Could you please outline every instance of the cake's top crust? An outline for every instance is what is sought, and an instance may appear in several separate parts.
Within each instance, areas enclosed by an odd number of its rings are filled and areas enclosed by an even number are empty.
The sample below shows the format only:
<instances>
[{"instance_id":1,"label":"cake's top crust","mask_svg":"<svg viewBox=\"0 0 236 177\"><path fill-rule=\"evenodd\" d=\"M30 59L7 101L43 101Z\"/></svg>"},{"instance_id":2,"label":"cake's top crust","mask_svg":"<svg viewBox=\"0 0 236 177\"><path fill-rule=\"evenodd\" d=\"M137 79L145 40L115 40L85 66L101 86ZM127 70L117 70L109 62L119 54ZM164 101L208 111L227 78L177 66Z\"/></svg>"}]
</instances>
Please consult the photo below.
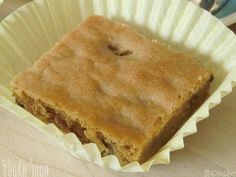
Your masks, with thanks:
<instances>
[{"instance_id":1,"label":"cake's top crust","mask_svg":"<svg viewBox=\"0 0 236 177\"><path fill-rule=\"evenodd\" d=\"M117 139L137 143L151 137L151 134L162 127L169 118L174 114L176 110L182 107L185 101L203 85L211 77L211 73L202 67L196 59L188 55L175 51L156 42L150 40L139 34L126 25L116 23L99 16L91 16L63 38L59 41L55 47L45 54L29 69L18 74L11 84L13 88L20 90L31 96L59 109L63 110L74 119L79 115L80 120L104 132Z\"/></svg>"}]
</instances>

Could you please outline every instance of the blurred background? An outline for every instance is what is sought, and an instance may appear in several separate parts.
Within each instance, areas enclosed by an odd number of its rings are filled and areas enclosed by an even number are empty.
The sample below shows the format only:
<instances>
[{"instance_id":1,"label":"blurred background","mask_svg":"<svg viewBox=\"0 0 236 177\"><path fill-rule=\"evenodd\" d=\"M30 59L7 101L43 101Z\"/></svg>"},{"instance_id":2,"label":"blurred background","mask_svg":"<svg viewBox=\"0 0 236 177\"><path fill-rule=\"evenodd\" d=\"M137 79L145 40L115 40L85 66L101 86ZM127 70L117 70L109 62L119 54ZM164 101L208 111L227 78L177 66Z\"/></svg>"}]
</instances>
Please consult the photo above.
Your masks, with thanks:
<instances>
[{"instance_id":1,"label":"blurred background","mask_svg":"<svg viewBox=\"0 0 236 177\"><path fill-rule=\"evenodd\" d=\"M236 31L236 0L188 0L204 8L214 14L217 18L221 19L223 23L227 26L228 26L234 31ZM1 1L4 1L0 7L0 21L10 13L17 8L26 3L31 1L32 0L0 0L0 2L1 4Z\"/></svg>"},{"instance_id":2,"label":"blurred background","mask_svg":"<svg viewBox=\"0 0 236 177\"><path fill-rule=\"evenodd\" d=\"M236 23L236 0L189 0L192 2L209 11L214 14L217 18L220 18L223 22L225 24L228 26L233 24Z\"/></svg>"}]
</instances>

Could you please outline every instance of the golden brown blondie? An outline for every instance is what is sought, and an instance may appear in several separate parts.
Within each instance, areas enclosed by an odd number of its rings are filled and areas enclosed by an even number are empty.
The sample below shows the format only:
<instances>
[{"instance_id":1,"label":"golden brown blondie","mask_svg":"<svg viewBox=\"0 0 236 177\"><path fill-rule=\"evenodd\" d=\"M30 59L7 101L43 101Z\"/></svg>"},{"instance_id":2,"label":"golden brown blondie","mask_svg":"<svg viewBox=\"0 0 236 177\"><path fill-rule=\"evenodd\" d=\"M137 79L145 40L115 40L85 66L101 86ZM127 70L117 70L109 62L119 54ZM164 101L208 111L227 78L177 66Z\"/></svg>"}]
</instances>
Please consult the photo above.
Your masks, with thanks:
<instances>
[{"instance_id":1,"label":"golden brown blondie","mask_svg":"<svg viewBox=\"0 0 236 177\"><path fill-rule=\"evenodd\" d=\"M115 154L122 164L135 161L143 162L152 156L160 147L164 145L186 120L208 96L209 84L212 80L212 74L206 69L193 57L187 54L176 51L164 45L146 38L129 27L100 16L91 16L66 35L50 50L39 58L32 67L18 74L11 82L11 87L18 104L47 123L52 122L65 132L74 132L83 143L93 142L97 144L103 155Z\"/></svg>"}]
</instances>

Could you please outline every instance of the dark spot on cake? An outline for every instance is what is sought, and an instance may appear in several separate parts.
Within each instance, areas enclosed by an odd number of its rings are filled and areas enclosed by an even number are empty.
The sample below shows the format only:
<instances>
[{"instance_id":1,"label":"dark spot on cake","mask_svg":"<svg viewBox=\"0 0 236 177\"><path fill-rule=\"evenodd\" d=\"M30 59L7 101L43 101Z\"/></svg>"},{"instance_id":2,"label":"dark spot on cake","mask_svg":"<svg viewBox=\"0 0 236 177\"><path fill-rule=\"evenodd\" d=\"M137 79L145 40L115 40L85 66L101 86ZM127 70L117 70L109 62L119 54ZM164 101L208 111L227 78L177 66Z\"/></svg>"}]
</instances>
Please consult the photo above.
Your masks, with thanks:
<instances>
[{"instance_id":1,"label":"dark spot on cake","mask_svg":"<svg viewBox=\"0 0 236 177\"><path fill-rule=\"evenodd\" d=\"M100 132L96 132L97 137L104 145L104 146L108 148L109 150L108 154L114 154L114 152L112 146L105 141L105 139L104 135ZM103 150L102 155L105 155L106 152L104 151Z\"/></svg>"},{"instance_id":2,"label":"dark spot on cake","mask_svg":"<svg viewBox=\"0 0 236 177\"><path fill-rule=\"evenodd\" d=\"M210 82L212 82L214 80L214 76L212 75L211 74L209 81Z\"/></svg>"},{"instance_id":3,"label":"dark spot on cake","mask_svg":"<svg viewBox=\"0 0 236 177\"><path fill-rule=\"evenodd\" d=\"M122 52L118 55L120 56L124 56L132 54L132 51L128 50Z\"/></svg>"},{"instance_id":4,"label":"dark spot on cake","mask_svg":"<svg viewBox=\"0 0 236 177\"><path fill-rule=\"evenodd\" d=\"M21 102L16 99L16 103L21 107L24 108L24 105L21 103L19 103Z\"/></svg>"},{"instance_id":5,"label":"dark spot on cake","mask_svg":"<svg viewBox=\"0 0 236 177\"><path fill-rule=\"evenodd\" d=\"M120 56L124 56L131 55L133 52L130 50L122 50L118 47L114 45L110 44L108 44L107 49L108 49L114 53L115 55Z\"/></svg>"},{"instance_id":6,"label":"dark spot on cake","mask_svg":"<svg viewBox=\"0 0 236 177\"><path fill-rule=\"evenodd\" d=\"M113 51L117 51L118 49L119 48L113 45L110 44L106 47L110 50Z\"/></svg>"},{"instance_id":7,"label":"dark spot on cake","mask_svg":"<svg viewBox=\"0 0 236 177\"><path fill-rule=\"evenodd\" d=\"M70 128L71 131L77 135L77 136L83 144L90 143L91 141L85 136L84 132L86 129L82 127L79 123L75 122L74 122Z\"/></svg>"},{"instance_id":8,"label":"dark spot on cake","mask_svg":"<svg viewBox=\"0 0 236 177\"><path fill-rule=\"evenodd\" d=\"M55 110L48 107L45 107L47 112L49 116L48 118L48 122L54 123L56 125L60 128L64 130L66 132L72 132L76 134L76 135L80 140L83 144L90 143L91 141L85 136L84 132L86 129L81 126L78 122L73 122L71 126L69 126L65 120L65 118L62 114L55 112Z\"/></svg>"},{"instance_id":9,"label":"dark spot on cake","mask_svg":"<svg viewBox=\"0 0 236 177\"><path fill-rule=\"evenodd\" d=\"M131 148L130 146L126 145L124 145L124 148L128 150L132 149Z\"/></svg>"}]
</instances>

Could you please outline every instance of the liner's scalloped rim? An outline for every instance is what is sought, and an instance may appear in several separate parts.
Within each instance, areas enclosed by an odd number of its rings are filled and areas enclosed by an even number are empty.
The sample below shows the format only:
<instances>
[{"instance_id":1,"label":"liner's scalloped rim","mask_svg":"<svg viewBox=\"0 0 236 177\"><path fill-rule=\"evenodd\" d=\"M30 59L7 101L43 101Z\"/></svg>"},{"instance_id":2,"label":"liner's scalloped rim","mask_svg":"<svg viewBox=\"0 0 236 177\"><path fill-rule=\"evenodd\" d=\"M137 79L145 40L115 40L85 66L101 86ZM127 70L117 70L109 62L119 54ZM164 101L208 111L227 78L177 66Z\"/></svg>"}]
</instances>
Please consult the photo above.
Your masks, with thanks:
<instances>
[{"instance_id":1,"label":"liner's scalloped rim","mask_svg":"<svg viewBox=\"0 0 236 177\"><path fill-rule=\"evenodd\" d=\"M63 134L55 125L51 124L46 124L41 121L23 109L15 103L10 91L6 88L0 84L0 106L6 109L20 118L21 118L42 132L51 137L52 137L62 145L62 147L76 157L88 161L96 163L100 166L110 168L114 170L120 171L131 172L145 172L149 170L152 165L157 164L168 164L170 161L170 152L184 148L184 137L192 134L197 132L197 123L202 120L209 116L209 110L221 102L221 99L232 91L232 89L236 84L236 69L235 69L229 73L222 83L216 90L201 106L191 117L177 132L169 141L169 142L160 149L151 159L141 165L137 162L132 162L122 167L119 162L116 156L112 155L104 157L101 157L101 154L96 144L92 143L83 145L81 143L74 133ZM15 13L17 10L11 14L4 19L1 23L6 23ZM29 4L36 2L32 1L21 7L25 7ZM198 11L205 11L197 7L196 7Z\"/></svg>"}]
</instances>

